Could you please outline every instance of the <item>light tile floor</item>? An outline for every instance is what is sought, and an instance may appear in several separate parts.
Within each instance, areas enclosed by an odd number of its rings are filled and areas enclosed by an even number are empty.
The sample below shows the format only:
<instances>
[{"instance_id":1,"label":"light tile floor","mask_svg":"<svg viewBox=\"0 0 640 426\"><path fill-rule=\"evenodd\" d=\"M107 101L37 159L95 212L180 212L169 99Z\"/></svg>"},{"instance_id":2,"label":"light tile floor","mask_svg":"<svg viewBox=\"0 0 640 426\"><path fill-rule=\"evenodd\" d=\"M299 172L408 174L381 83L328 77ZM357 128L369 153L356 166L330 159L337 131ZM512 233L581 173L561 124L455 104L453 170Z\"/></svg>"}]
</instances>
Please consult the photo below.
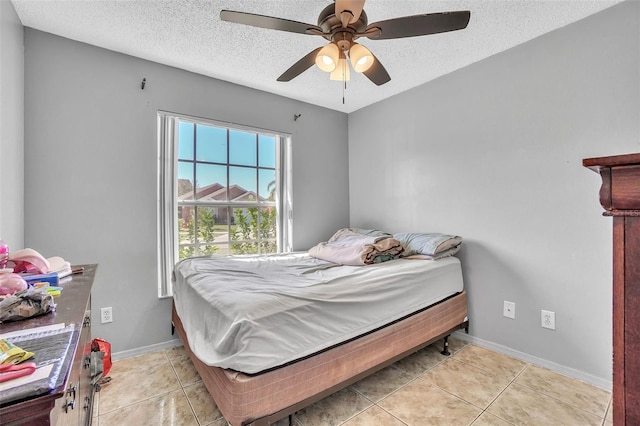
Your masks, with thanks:
<instances>
[{"instance_id":1,"label":"light tile floor","mask_svg":"<svg viewBox=\"0 0 640 426\"><path fill-rule=\"evenodd\" d=\"M301 426L341 425L346 426L403 426L446 425L501 426L505 425L581 426L592 425L613 426L610 392L556 373L457 339L450 339L451 357L440 355L442 343L438 342L294 414L294 424ZM113 378L96 396L93 422L95 426L160 425L202 425L223 426L226 422L202 383L198 374L182 346L114 362L109 375ZM284 418L277 426L289 424Z\"/></svg>"}]
</instances>

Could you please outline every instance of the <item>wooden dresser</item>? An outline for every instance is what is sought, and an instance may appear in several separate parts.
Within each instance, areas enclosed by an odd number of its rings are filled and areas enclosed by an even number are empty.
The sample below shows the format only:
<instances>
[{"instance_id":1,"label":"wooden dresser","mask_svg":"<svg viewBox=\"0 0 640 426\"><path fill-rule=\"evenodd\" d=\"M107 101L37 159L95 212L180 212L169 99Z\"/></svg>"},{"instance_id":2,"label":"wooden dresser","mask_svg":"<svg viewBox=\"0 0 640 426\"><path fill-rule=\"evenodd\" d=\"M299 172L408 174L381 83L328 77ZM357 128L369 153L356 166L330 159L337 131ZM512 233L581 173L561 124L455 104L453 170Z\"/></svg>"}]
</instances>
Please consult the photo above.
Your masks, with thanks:
<instances>
[{"instance_id":1,"label":"wooden dresser","mask_svg":"<svg viewBox=\"0 0 640 426\"><path fill-rule=\"evenodd\" d=\"M613 415L614 425L640 425L640 154L630 154L617 156L583 159L583 165L601 174L600 204L605 208L604 216L613 216Z\"/></svg>"},{"instance_id":2,"label":"wooden dresser","mask_svg":"<svg viewBox=\"0 0 640 426\"><path fill-rule=\"evenodd\" d=\"M70 350L67 355L68 366L59 373L64 379L64 384L46 394L20 400L12 403L4 404L0 400L0 424L4 426L9 425L90 425L92 417L93 397L94 390L90 383L88 358L91 350L91 307L90 294L96 271L98 265L80 265L84 267L84 273L74 275L61 281L62 295L54 299L56 306L55 312L27 320L0 324L0 334L18 330L26 330L63 323L67 325L74 324L80 331L72 341Z\"/></svg>"}]
</instances>

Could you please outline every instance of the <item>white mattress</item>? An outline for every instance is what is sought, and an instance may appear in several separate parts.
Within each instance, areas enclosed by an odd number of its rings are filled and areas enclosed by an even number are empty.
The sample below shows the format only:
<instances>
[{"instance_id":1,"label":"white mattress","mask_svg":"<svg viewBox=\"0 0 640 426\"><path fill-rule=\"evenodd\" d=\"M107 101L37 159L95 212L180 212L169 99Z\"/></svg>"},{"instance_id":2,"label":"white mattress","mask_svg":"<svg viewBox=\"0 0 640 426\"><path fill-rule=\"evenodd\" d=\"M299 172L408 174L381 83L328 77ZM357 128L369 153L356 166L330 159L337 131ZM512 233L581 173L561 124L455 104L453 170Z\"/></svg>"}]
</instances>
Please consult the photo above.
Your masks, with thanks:
<instances>
[{"instance_id":1,"label":"white mattress","mask_svg":"<svg viewBox=\"0 0 640 426\"><path fill-rule=\"evenodd\" d=\"M461 266L457 258L451 257L435 261L398 259L373 265L359 266L341 266L308 256L306 252L281 255L200 257L183 260L175 266L174 302L193 352L205 364L252 374L285 364L361 335L408 315L463 290Z\"/></svg>"}]
</instances>

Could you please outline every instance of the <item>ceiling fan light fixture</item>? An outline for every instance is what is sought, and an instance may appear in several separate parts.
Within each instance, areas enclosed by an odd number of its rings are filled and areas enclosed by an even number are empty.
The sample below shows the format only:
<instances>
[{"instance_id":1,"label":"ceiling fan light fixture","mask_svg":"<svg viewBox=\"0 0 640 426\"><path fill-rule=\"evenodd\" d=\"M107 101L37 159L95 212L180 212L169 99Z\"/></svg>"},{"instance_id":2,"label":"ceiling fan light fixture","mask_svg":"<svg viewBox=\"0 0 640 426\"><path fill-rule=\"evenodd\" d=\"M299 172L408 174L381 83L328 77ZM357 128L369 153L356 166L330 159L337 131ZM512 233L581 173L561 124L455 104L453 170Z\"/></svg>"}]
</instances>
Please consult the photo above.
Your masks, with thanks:
<instances>
[{"instance_id":1,"label":"ceiling fan light fixture","mask_svg":"<svg viewBox=\"0 0 640 426\"><path fill-rule=\"evenodd\" d=\"M349 51L349 56L351 60L351 64L356 72L361 73L366 71L373 65L374 61L374 57L372 53L364 46L357 43L353 43Z\"/></svg>"},{"instance_id":2,"label":"ceiling fan light fixture","mask_svg":"<svg viewBox=\"0 0 640 426\"><path fill-rule=\"evenodd\" d=\"M331 72L330 76L330 80L339 81L350 81L350 68L345 57L342 54L334 71Z\"/></svg>"},{"instance_id":3,"label":"ceiling fan light fixture","mask_svg":"<svg viewBox=\"0 0 640 426\"><path fill-rule=\"evenodd\" d=\"M301 58L276 79L282 82L290 81L316 64L323 71L331 73L331 80L347 81L350 77L349 62L353 68L378 86L385 84L392 79L381 62L366 48L353 42L363 36L373 40L397 39L450 32L466 28L470 20L471 12L467 10L437 13L428 13L400 17L369 23L364 8L365 0L326 0L330 3L318 14L318 25L281 18L223 9L220 13L220 20L261 28L322 37L330 43L316 48Z\"/></svg>"},{"instance_id":4,"label":"ceiling fan light fixture","mask_svg":"<svg viewBox=\"0 0 640 426\"><path fill-rule=\"evenodd\" d=\"M339 61L340 53L338 47L333 43L329 43L320 50L317 55L315 59L316 65L322 70L326 72L331 72L335 70Z\"/></svg>"}]
</instances>

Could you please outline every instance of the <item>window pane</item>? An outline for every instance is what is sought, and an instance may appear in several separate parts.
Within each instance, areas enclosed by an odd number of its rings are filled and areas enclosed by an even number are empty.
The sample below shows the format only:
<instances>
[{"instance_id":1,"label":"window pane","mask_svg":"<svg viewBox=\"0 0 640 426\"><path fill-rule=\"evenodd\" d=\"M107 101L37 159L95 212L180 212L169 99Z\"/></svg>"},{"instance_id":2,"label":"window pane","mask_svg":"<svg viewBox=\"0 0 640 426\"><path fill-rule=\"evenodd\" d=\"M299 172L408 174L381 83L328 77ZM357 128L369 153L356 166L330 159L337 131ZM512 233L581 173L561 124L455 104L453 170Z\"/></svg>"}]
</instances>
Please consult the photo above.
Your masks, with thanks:
<instances>
[{"instance_id":1,"label":"window pane","mask_svg":"<svg viewBox=\"0 0 640 426\"><path fill-rule=\"evenodd\" d=\"M264 240L260 242L260 253L263 254L267 254L276 253L277 251L277 244L275 240Z\"/></svg>"},{"instance_id":2,"label":"window pane","mask_svg":"<svg viewBox=\"0 0 640 426\"><path fill-rule=\"evenodd\" d=\"M233 254L277 253L277 228L276 209L272 207L261 208L253 207L248 208L238 208L234 209L235 224L231 234L231 250Z\"/></svg>"},{"instance_id":3,"label":"window pane","mask_svg":"<svg viewBox=\"0 0 640 426\"><path fill-rule=\"evenodd\" d=\"M189 257L194 255L195 229L194 213L195 209L190 206L178 206L178 233L179 255L179 260Z\"/></svg>"},{"instance_id":4,"label":"window pane","mask_svg":"<svg viewBox=\"0 0 640 426\"><path fill-rule=\"evenodd\" d=\"M198 255L210 255L215 254L218 248L215 242L219 237L223 241L227 241L226 226L222 225L218 226L215 222L216 218L216 208L208 207L197 207L196 231L198 246Z\"/></svg>"},{"instance_id":5,"label":"window pane","mask_svg":"<svg viewBox=\"0 0 640 426\"><path fill-rule=\"evenodd\" d=\"M263 135L259 135L259 166L264 167L275 168L276 149L275 146L275 137Z\"/></svg>"},{"instance_id":6,"label":"window pane","mask_svg":"<svg viewBox=\"0 0 640 426\"><path fill-rule=\"evenodd\" d=\"M227 255L232 254L230 248L229 244L228 243L226 244L220 244L218 245L218 249L216 253L218 255Z\"/></svg>"},{"instance_id":7,"label":"window pane","mask_svg":"<svg viewBox=\"0 0 640 426\"><path fill-rule=\"evenodd\" d=\"M256 134L238 131L234 130L230 130L229 133L229 161L231 164L251 166L257 166L256 149Z\"/></svg>"},{"instance_id":8,"label":"window pane","mask_svg":"<svg viewBox=\"0 0 640 426\"><path fill-rule=\"evenodd\" d=\"M228 225L232 222L232 211L230 207L226 206L222 206L217 208L216 215L216 224L220 225L224 225L225 229L225 233L229 231ZM228 241L228 234L227 239Z\"/></svg>"},{"instance_id":9,"label":"window pane","mask_svg":"<svg viewBox=\"0 0 640 426\"><path fill-rule=\"evenodd\" d=\"M194 125L191 123L183 122L179 122L178 131L178 159L189 160L194 160Z\"/></svg>"},{"instance_id":10,"label":"window pane","mask_svg":"<svg viewBox=\"0 0 640 426\"><path fill-rule=\"evenodd\" d=\"M236 243L231 245L231 254L233 255L254 254L258 254L258 249L256 243Z\"/></svg>"},{"instance_id":11,"label":"window pane","mask_svg":"<svg viewBox=\"0 0 640 426\"><path fill-rule=\"evenodd\" d=\"M194 163L190 162L182 161L178 161L178 200L194 200L193 188L193 178L194 168L193 170Z\"/></svg>"},{"instance_id":12,"label":"window pane","mask_svg":"<svg viewBox=\"0 0 640 426\"><path fill-rule=\"evenodd\" d=\"M230 186L229 190L230 194L230 200L237 201L257 201L257 178L256 169L245 167L237 167L229 166L229 180Z\"/></svg>"},{"instance_id":13,"label":"window pane","mask_svg":"<svg viewBox=\"0 0 640 426\"><path fill-rule=\"evenodd\" d=\"M198 124L196 127L196 160L201 161L223 163L227 163L227 140L226 129L210 126Z\"/></svg>"},{"instance_id":14,"label":"window pane","mask_svg":"<svg viewBox=\"0 0 640 426\"><path fill-rule=\"evenodd\" d=\"M275 170L263 169L259 169L259 199L262 201L267 200L271 201L275 201L276 179L276 175Z\"/></svg>"},{"instance_id":15,"label":"window pane","mask_svg":"<svg viewBox=\"0 0 640 426\"><path fill-rule=\"evenodd\" d=\"M158 291L160 297L172 296L171 270L175 262L193 256L272 253L291 251L291 190L290 165L291 139L284 135L273 135L270 131L257 129L238 130L229 128L223 123L158 112L159 159L158 206L159 234L158 257L160 269Z\"/></svg>"},{"instance_id":16,"label":"window pane","mask_svg":"<svg viewBox=\"0 0 640 426\"><path fill-rule=\"evenodd\" d=\"M254 254L258 253L258 244L256 240L257 233L258 209L254 207L255 208L236 208L233 210L234 218L234 226L231 235L231 242L230 246L232 254Z\"/></svg>"},{"instance_id":17,"label":"window pane","mask_svg":"<svg viewBox=\"0 0 640 426\"><path fill-rule=\"evenodd\" d=\"M196 198L200 200L227 200L226 189L226 166L205 164L196 164Z\"/></svg>"},{"instance_id":18,"label":"window pane","mask_svg":"<svg viewBox=\"0 0 640 426\"><path fill-rule=\"evenodd\" d=\"M276 208L272 207L259 208L259 227L258 225L260 239L271 239L275 240L277 236L277 213ZM274 250L268 252L275 252L275 247Z\"/></svg>"},{"instance_id":19,"label":"window pane","mask_svg":"<svg viewBox=\"0 0 640 426\"><path fill-rule=\"evenodd\" d=\"M235 226L232 231L232 241L238 241L255 240L257 236L258 207L251 207L247 208L233 208L233 222Z\"/></svg>"}]
</instances>

